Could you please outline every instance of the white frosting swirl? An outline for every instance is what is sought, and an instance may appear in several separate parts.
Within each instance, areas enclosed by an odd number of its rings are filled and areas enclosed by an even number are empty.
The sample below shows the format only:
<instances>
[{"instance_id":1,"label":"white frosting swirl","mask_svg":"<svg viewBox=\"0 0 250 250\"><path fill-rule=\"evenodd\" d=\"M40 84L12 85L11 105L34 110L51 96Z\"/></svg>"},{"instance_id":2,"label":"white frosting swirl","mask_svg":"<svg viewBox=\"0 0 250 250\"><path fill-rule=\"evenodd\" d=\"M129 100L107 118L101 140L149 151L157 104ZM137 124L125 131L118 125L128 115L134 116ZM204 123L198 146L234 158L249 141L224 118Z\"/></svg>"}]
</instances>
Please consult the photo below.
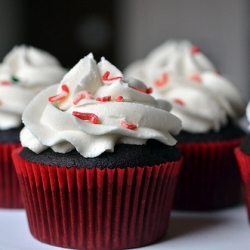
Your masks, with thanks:
<instances>
[{"instance_id":1,"label":"white frosting swirl","mask_svg":"<svg viewBox=\"0 0 250 250\"><path fill-rule=\"evenodd\" d=\"M41 90L50 85L60 81L65 74L67 72L53 56L46 52L32 47L28 47L21 45L13 48L5 57L0 65L0 129L8 129L17 127L21 125L21 116L24 109L31 99Z\"/></svg>"},{"instance_id":2,"label":"white frosting swirl","mask_svg":"<svg viewBox=\"0 0 250 250\"><path fill-rule=\"evenodd\" d=\"M143 81L148 85L155 88L153 94L154 97L166 99L172 103L173 107L172 113L179 117L182 121L183 130L193 133L205 133L211 130L219 131L221 127L228 123L228 118L235 121L244 114L245 103L241 94L233 83L218 73L214 66L198 48L187 41L168 41L154 50L143 60L136 61L126 68L124 72L125 76L135 77Z\"/></svg>"},{"instance_id":3,"label":"white frosting swirl","mask_svg":"<svg viewBox=\"0 0 250 250\"><path fill-rule=\"evenodd\" d=\"M250 130L250 101L249 101L246 107L246 119L248 123L248 127L247 125L248 130Z\"/></svg>"},{"instance_id":4,"label":"white frosting swirl","mask_svg":"<svg viewBox=\"0 0 250 250\"><path fill-rule=\"evenodd\" d=\"M95 157L106 151L113 152L115 144L119 143L136 144L140 145L145 144L148 139L156 139L168 145L174 145L176 142L172 135L178 134L181 128L181 121L176 117L170 113L171 105L166 101L160 100L156 100L147 92L150 92L142 82L134 79L123 79L122 74L118 69L103 58L98 65L93 58L92 53L79 61L79 63L66 74L60 83L46 89L39 94L32 100L23 113L23 120L25 127L21 132L21 139L22 145L38 153L50 147L56 152L65 153L70 151L75 148L83 157Z\"/></svg>"}]
</instances>

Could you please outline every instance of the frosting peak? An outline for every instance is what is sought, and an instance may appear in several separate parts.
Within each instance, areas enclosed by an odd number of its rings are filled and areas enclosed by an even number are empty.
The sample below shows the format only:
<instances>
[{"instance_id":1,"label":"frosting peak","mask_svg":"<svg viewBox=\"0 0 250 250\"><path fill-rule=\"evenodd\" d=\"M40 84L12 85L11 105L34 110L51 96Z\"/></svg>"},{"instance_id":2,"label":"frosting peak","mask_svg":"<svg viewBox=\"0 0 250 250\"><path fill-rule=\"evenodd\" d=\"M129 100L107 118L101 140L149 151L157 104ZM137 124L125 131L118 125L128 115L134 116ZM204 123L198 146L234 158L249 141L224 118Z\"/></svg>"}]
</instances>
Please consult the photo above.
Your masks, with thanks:
<instances>
[{"instance_id":1,"label":"frosting peak","mask_svg":"<svg viewBox=\"0 0 250 250\"><path fill-rule=\"evenodd\" d=\"M140 145L145 144L148 139L156 139L168 145L174 145L176 142L172 135L178 134L181 128L181 123L179 119L173 115L169 113L171 106L167 101L157 100L150 95L151 90L145 84L138 80L134 79L125 79L120 71L113 65L104 58L97 64L94 59L92 53L79 61L64 77L60 83L46 89L33 99L26 109L23 115L23 121L26 127L21 131L21 141L23 145L38 153L50 147L56 152L66 153L75 148L79 153L85 157L95 157L106 151L113 151L115 144L119 143L136 144Z\"/></svg>"}]
</instances>

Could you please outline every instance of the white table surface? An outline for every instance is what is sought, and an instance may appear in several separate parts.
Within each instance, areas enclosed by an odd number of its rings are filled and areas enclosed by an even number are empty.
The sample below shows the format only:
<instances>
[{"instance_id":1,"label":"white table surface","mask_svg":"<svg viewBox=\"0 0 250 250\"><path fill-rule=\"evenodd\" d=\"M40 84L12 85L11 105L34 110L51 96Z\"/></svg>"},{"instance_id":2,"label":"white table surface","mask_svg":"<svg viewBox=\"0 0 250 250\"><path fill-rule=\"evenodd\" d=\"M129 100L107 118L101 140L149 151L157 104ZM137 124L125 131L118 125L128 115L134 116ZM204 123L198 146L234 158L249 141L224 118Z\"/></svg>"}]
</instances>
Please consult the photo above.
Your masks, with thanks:
<instances>
[{"instance_id":1,"label":"white table surface","mask_svg":"<svg viewBox=\"0 0 250 250\"><path fill-rule=\"evenodd\" d=\"M192 250L225 250L238 250L250 249L250 227L248 223L246 208L244 204L235 207L212 212L180 212L174 211L172 212L169 226L166 236L159 243L136 249L151 250L166 249L175 250L179 249ZM34 239L31 235L28 228L25 211L21 209L16 209L12 210L6 209L0 209L0 250L47 250L66 249L64 248L54 247L40 242Z\"/></svg>"}]
</instances>

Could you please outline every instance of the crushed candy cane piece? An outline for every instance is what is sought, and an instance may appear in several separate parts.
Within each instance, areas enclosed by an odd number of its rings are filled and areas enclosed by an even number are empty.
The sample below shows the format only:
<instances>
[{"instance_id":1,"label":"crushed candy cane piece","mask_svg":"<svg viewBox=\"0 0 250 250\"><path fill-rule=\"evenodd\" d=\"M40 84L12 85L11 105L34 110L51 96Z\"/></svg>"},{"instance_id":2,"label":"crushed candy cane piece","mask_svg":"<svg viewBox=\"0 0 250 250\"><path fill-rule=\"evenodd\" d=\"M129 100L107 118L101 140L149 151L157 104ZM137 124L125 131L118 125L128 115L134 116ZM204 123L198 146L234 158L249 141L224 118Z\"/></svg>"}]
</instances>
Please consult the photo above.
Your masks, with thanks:
<instances>
[{"instance_id":1,"label":"crushed candy cane piece","mask_svg":"<svg viewBox=\"0 0 250 250\"><path fill-rule=\"evenodd\" d=\"M177 98L172 101L180 105L184 106L186 104L180 99Z\"/></svg>"},{"instance_id":2,"label":"crushed candy cane piece","mask_svg":"<svg viewBox=\"0 0 250 250\"><path fill-rule=\"evenodd\" d=\"M111 72L107 71L102 75L102 80L105 81L114 81L122 78L122 76L112 77L114 78L109 78L110 73Z\"/></svg>"},{"instance_id":3,"label":"crushed candy cane piece","mask_svg":"<svg viewBox=\"0 0 250 250\"><path fill-rule=\"evenodd\" d=\"M150 87L146 89L146 92L147 94L151 94L153 91L152 87Z\"/></svg>"},{"instance_id":4,"label":"crushed candy cane piece","mask_svg":"<svg viewBox=\"0 0 250 250\"><path fill-rule=\"evenodd\" d=\"M98 97L97 96L96 101L102 102L106 102L111 100L111 96L106 96L102 97Z\"/></svg>"},{"instance_id":5,"label":"crushed candy cane piece","mask_svg":"<svg viewBox=\"0 0 250 250\"><path fill-rule=\"evenodd\" d=\"M127 121L121 120L120 123L121 126L128 129L133 130L137 128L138 126L136 124L130 123L125 122Z\"/></svg>"},{"instance_id":6,"label":"crushed candy cane piece","mask_svg":"<svg viewBox=\"0 0 250 250\"><path fill-rule=\"evenodd\" d=\"M196 82L199 83L203 80L201 79L200 75L196 74L194 74L190 76L190 78L191 80Z\"/></svg>"},{"instance_id":7,"label":"crushed candy cane piece","mask_svg":"<svg viewBox=\"0 0 250 250\"><path fill-rule=\"evenodd\" d=\"M1 80L1 85L7 86L12 85L12 82L8 80L3 80L2 82Z\"/></svg>"},{"instance_id":8,"label":"crushed candy cane piece","mask_svg":"<svg viewBox=\"0 0 250 250\"><path fill-rule=\"evenodd\" d=\"M131 88L137 91L148 94L152 93L153 89L150 87L146 89L147 90L142 89L132 86L130 86Z\"/></svg>"},{"instance_id":9,"label":"crushed candy cane piece","mask_svg":"<svg viewBox=\"0 0 250 250\"><path fill-rule=\"evenodd\" d=\"M88 91L80 91L75 97L73 101L73 104L76 105L83 99L92 99L92 96L90 92Z\"/></svg>"},{"instance_id":10,"label":"crushed candy cane piece","mask_svg":"<svg viewBox=\"0 0 250 250\"><path fill-rule=\"evenodd\" d=\"M60 87L62 88L62 92L56 95L49 97L48 100L50 102L55 102L60 101L64 99L68 96L69 92L69 90L67 86L67 85L64 84Z\"/></svg>"},{"instance_id":11,"label":"crushed candy cane piece","mask_svg":"<svg viewBox=\"0 0 250 250\"><path fill-rule=\"evenodd\" d=\"M67 85L63 84L61 87L63 91L66 91L64 92L69 93L69 89Z\"/></svg>"},{"instance_id":12,"label":"crushed candy cane piece","mask_svg":"<svg viewBox=\"0 0 250 250\"><path fill-rule=\"evenodd\" d=\"M92 113L84 113L76 111L74 111L73 110L72 115L82 120L89 121L94 124L98 124L99 120L98 116Z\"/></svg>"},{"instance_id":13,"label":"crushed candy cane piece","mask_svg":"<svg viewBox=\"0 0 250 250\"><path fill-rule=\"evenodd\" d=\"M200 51L199 47L195 46L192 46L191 48L191 52L192 54L196 54L196 53L200 52Z\"/></svg>"},{"instance_id":14,"label":"crushed candy cane piece","mask_svg":"<svg viewBox=\"0 0 250 250\"><path fill-rule=\"evenodd\" d=\"M117 96L115 100L117 101L115 102L122 102L124 98L122 97L124 96Z\"/></svg>"},{"instance_id":15,"label":"crushed candy cane piece","mask_svg":"<svg viewBox=\"0 0 250 250\"><path fill-rule=\"evenodd\" d=\"M157 88L161 88L167 85L168 81L168 76L166 72L164 72L163 74L162 72L161 78L158 80L159 79L155 80L154 84Z\"/></svg>"}]
</instances>

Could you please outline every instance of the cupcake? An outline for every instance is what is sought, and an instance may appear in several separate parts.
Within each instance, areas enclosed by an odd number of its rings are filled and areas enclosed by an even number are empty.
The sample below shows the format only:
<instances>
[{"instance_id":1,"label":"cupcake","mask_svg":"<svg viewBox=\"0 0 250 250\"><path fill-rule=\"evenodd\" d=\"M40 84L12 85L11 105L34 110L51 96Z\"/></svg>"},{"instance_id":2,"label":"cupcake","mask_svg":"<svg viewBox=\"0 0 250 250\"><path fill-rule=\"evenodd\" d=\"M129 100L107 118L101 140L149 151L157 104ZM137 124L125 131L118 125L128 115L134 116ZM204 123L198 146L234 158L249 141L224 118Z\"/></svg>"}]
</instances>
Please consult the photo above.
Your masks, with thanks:
<instances>
[{"instance_id":1,"label":"cupcake","mask_svg":"<svg viewBox=\"0 0 250 250\"><path fill-rule=\"evenodd\" d=\"M250 224L250 133L247 133L247 134L243 139L240 145L235 150L235 154L240 172L241 176L241 179L243 187L245 199L245 201L247 208L249 222ZM250 102L249 102L246 109L246 116L249 123L250 121ZM248 131L250 129L249 125L248 127Z\"/></svg>"},{"instance_id":2,"label":"cupcake","mask_svg":"<svg viewBox=\"0 0 250 250\"><path fill-rule=\"evenodd\" d=\"M181 119L182 123L182 130L176 138L183 155L183 164L175 195L174 208L181 210L209 210L223 208L238 204L240 197L240 175L237 166L236 160L233 153L233 149L239 145L245 133L237 124L239 118L243 116L245 107L245 102L241 94L234 84L224 76L222 76L208 58L202 53L198 47L193 45L187 41L168 41L154 50L144 59L133 63L125 70L124 75L138 78L148 84L147 85L155 88L153 95L158 98L167 99L173 106L172 113Z\"/></svg>"},{"instance_id":3,"label":"cupcake","mask_svg":"<svg viewBox=\"0 0 250 250\"><path fill-rule=\"evenodd\" d=\"M30 230L33 236L40 241L56 246L81 249L122 249L143 246L154 242L162 238L167 230L171 208L182 159L174 137L181 130L181 121L170 112L171 105L166 101L154 99L150 94L151 89L146 87L141 81L131 78L125 79L120 71L104 58L97 64L91 53L78 62L64 77L61 82L46 89L36 96L29 104L23 114L23 122L25 126L21 132L21 140L23 148L18 149L12 154L21 187Z\"/></svg>"},{"instance_id":4,"label":"cupcake","mask_svg":"<svg viewBox=\"0 0 250 250\"><path fill-rule=\"evenodd\" d=\"M23 125L22 126L21 116L24 109L30 100L42 89L50 85L51 81L55 83L61 80L64 74L66 73L57 60L49 54L45 52L35 48L22 45L14 47L5 57L0 65L0 156L0 208L19 208L23 207L19 184L11 157L11 153L15 148L20 147L20 143L19 134Z\"/></svg>"}]
</instances>

